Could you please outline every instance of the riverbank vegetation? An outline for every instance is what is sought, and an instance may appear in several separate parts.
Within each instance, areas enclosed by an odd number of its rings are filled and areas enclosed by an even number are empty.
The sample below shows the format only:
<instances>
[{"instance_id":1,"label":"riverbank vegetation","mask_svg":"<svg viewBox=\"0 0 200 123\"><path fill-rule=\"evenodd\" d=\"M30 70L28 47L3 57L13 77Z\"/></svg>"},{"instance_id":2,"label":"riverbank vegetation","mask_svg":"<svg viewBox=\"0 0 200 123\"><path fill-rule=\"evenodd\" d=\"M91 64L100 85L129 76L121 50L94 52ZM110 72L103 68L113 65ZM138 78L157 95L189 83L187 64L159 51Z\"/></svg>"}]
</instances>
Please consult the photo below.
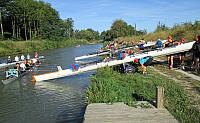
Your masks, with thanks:
<instances>
[{"instance_id":1,"label":"riverbank vegetation","mask_svg":"<svg viewBox=\"0 0 200 123\"><path fill-rule=\"evenodd\" d=\"M67 39L69 40L57 41L40 40L28 41L14 41L10 40L4 41L0 41L0 56L14 55L17 54L30 53L34 51L39 51L52 49L59 48L67 47L72 46L88 43L90 43L86 40L82 39Z\"/></svg>"},{"instance_id":2,"label":"riverbank vegetation","mask_svg":"<svg viewBox=\"0 0 200 123\"><path fill-rule=\"evenodd\" d=\"M80 44L91 43L99 41L99 32L94 30L90 28L81 30L74 29L74 20L71 18L61 19L58 12L49 4L42 1L28 0L2 0L0 3L0 33L1 31L0 40L0 54L2 55L22 53L23 51L30 52L36 50L41 50L64 47L65 46L70 46Z\"/></svg>"},{"instance_id":3,"label":"riverbank vegetation","mask_svg":"<svg viewBox=\"0 0 200 123\"><path fill-rule=\"evenodd\" d=\"M179 24L176 24L172 27L168 27L164 24L162 24L159 22L154 32L148 33L147 33L145 29L143 30L137 31L136 28L128 24L122 20L116 20L112 25L110 29L101 33L101 38L105 41L109 41L114 40L120 42L124 41L125 42L129 43L133 42L136 43L143 39L147 41L154 41L158 39L166 39L170 34L174 39L175 40L180 40L181 37L183 37L187 40L189 41L194 40L194 38L196 35L200 35L200 21L191 22L187 22Z\"/></svg>"},{"instance_id":4,"label":"riverbank vegetation","mask_svg":"<svg viewBox=\"0 0 200 123\"><path fill-rule=\"evenodd\" d=\"M123 102L129 105L133 105L134 107L134 101L146 100L151 102L155 100L156 95L156 86L161 86L165 88L165 104L164 102L165 107L169 110L172 115L181 122L191 122L196 123L200 121L200 113L198 109L191 103L189 96L182 86L167 77L163 76L156 72L152 69L148 69L149 73L148 76L144 76L139 73L131 74L121 74L115 71L114 72L112 68L105 68L98 70L96 74L92 77L92 81L87 92L88 102L89 103L106 103Z\"/></svg>"}]
</instances>

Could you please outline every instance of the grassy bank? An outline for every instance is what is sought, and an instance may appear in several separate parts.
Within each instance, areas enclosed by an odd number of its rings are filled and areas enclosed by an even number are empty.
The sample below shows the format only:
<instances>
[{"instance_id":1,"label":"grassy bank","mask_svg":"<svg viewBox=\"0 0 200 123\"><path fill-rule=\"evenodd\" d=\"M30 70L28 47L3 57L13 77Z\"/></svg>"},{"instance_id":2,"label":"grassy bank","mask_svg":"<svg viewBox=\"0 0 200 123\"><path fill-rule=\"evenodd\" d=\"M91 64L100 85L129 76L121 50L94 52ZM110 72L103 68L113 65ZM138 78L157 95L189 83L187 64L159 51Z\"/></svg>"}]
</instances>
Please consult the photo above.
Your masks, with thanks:
<instances>
[{"instance_id":1,"label":"grassy bank","mask_svg":"<svg viewBox=\"0 0 200 123\"><path fill-rule=\"evenodd\" d=\"M129 105L133 105L135 100L146 100L151 101L155 100L155 96L156 86L161 86L165 88L165 107L181 122L191 122L196 123L200 121L200 112L191 104L188 96L189 96L183 88L178 84L172 80L166 77L160 75L151 69L148 70L150 74L146 77L138 73L134 74L128 74L128 75L117 73L119 72L114 71L110 68L104 68L97 71L97 74L92 77L92 81L89 88L87 92L88 99L88 103L100 103L104 102L107 103L120 102L124 102L128 104Z\"/></svg>"},{"instance_id":2,"label":"grassy bank","mask_svg":"<svg viewBox=\"0 0 200 123\"><path fill-rule=\"evenodd\" d=\"M149 41L153 40L154 41L160 38L161 39L167 39L167 38L169 35L173 37L174 40L180 40L181 37L185 38L188 41L194 40L194 38L196 35L200 35L200 21L195 21L194 23L188 22L183 23L179 24L175 24L173 27L169 28L170 27L164 28L158 26L154 32L149 33L145 35L134 36L124 37L120 37L116 39L116 40L120 42L123 41L128 42L126 43L132 42L134 41L135 43L139 41L143 38L144 40Z\"/></svg>"},{"instance_id":3,"label":"grassy bank","mask_svg":"<svg viewBox=\"0 0 200 123\"><path fill-rule=\"evenodd\" d=\"M5 41L0 41L0 56L12 55L24 53L29 53L31 52L45 50L59 48L73 46L80 44L84 44L89 43L89 42L85 40L73 39L69 39L71 40L57 41L40 40L28 41L9 41L11 40Z\"/></svg>"}]
</instances>

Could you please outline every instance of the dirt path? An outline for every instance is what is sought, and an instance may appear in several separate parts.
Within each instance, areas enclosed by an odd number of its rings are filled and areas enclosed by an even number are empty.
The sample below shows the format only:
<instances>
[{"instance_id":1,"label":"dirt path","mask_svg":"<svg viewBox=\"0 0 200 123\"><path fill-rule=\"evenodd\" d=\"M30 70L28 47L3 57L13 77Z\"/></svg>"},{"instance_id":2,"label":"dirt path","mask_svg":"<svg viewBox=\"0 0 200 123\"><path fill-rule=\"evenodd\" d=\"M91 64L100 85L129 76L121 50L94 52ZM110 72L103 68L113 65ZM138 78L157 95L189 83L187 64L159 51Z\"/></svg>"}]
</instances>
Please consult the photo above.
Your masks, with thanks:
<instances>
[{"instance_id":1,"label":"dirt path","mask_svg":"<svg viewBox=\"0 0 200 123\"><path fill-rule=\"evenodd\" d=\"M190 100L192 104L200 110L200 94L199 87L194 85L195 84L191 83L191 81L184 80L180 80L169 74L167 74L161 70L156 69L158 68L152 67L151 67L153 70L160 74L173 80L182 86L186 91L188 95L189 98L190 96ZM194 80L198 79L198 77L193 77L196 79ZM187 78L189 79L193 79L192 76L191 78Z\"/></svg>"},{"instance_id":2,"label":"dirt path","mask_svg":"<svg viewBox=\"0 0 200 123\"><path fill-rule=\"evenodd\" d=\"M195 80L200 81L200 77L190 73L184 71L179 69L176 69L178 70L174 70L176 71L186 75L186 76L190 77Z\"/></svg>"}]
</instances>

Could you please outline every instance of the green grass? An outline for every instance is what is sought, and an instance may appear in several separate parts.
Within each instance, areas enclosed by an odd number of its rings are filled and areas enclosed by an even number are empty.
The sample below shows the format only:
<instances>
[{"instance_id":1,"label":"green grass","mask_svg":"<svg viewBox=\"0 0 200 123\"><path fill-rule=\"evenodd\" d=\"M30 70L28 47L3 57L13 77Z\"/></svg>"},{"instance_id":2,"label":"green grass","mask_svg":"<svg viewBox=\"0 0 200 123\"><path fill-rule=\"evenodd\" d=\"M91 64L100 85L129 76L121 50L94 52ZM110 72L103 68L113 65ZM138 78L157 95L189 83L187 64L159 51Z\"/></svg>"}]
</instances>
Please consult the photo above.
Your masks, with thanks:
<instances>
[{"instance_id":1,"label":"green grass","mask_svg":"<svg viewBox=\"0 0 200 123\"><path fill-rule=\"evenodd\" d=\"M45 50L59 48L73 46L80 44L84 44L89 43L89 42L85 40L73 39L68 39L70 40L58 41L54 41L42 40L26 41L10 41L12 40L4 41L0 41L0 56L12 55L24 53L29 53L31 52Z\"/></svg>"},{"instance_id":2,"label":"green grass","mask_svg":"<svg viewBox=\"0 0 200 123\"><path fill-rule=\"evenodd\" d=\"M150 101L155 100L156 88L157 86L161 86L165 88L165 106L170 112L173 115L181 122L196 123L200 121L200 112L191 104L188 96L184 89L178 84L172 80L166 77L160 75L151 69L148 69L149 75L146 77L138 73L125 75L112 70L111 68L105 68L98 70L96 74L92 77L92 81L87 91L88 103L106 103L123 102L129 105L133 105L137 98L141 100L148 100Z\"/></svg>"}]
</instances>

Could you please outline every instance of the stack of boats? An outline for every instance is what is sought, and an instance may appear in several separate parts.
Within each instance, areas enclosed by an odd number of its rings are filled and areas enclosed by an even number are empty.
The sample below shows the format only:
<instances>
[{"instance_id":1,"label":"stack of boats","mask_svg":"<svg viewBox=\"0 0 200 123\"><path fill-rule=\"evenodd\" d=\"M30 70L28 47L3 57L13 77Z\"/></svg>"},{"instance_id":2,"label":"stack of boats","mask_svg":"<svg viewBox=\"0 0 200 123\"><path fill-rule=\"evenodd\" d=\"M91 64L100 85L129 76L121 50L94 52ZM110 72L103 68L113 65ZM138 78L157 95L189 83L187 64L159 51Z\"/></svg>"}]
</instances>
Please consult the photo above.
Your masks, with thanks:
<instances>
[{"instance_id":1,"label":"stack of boats","mask_svg":"<svg viewBox=\"0 0 200 123\"><path fill-rule=\"evenodd\" d=\"M103 61L98 63L92 64L90 64L86 66L81 67L81 66L77 69L65 69L63 70L59 65L59 70L55 72L52 72L39 75L35 75L32 77L34 82L35 80L36 82L48 80L60 78L68 76L74 75L85 72L108 66L112 66L131 62L135 60L133 59L137 59L148 56L156 57L154 56L166 55L175 54L177 53L189 51L194 43L194 41L193 41L191 42L190 42L175 46L166 48L150 50L146 52L142 52L133 54L125 57L124 59L120 60L115 60ZM93 54L83 55L85 56L76 57L75 60L79 60L94 57L108 54L111 52L109 51L105 51L101 52L98 52ZM152 46L156 44L155 42L151 42L146 44L145 43L144 47L148 47ZM128 48L123 48L125 49L129 49L134 47L126 47ZM163 42L163 43L167 41L165 40L161 41ZM116 51L118 51L117 49Z\"/></svg>"}]
</instances>

